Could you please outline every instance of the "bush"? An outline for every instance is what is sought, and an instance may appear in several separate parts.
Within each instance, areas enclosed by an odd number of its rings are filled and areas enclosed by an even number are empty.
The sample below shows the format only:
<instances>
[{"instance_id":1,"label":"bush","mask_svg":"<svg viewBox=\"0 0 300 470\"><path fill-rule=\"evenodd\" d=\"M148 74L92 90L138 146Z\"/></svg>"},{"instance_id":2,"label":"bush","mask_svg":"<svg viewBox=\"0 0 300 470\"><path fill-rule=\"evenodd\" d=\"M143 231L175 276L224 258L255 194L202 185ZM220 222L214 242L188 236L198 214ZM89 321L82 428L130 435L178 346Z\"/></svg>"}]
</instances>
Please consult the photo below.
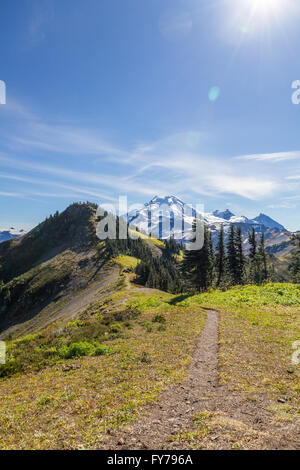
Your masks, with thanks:
<instances>
[{"instance_id":1,"label":"bush","mask_svg":"<svg viewBox=\"0 0 300 470\"><path fill-rule=\"evenodd\" d=\"M112 348L109 347L104 345L98 345L95 350L94 355L97 356L108 354L110 354L112 352Z\"/></svg>"},{"instance_id":2,"label":"bush","mask_svg":"<svg viewBox=\"0 0 300 470\"><path fill-rule=\"evenodd\" d=\"M152 320L153 323L158 323L165 324L166 322L166 318L161 314L157 314L157 316L156 314Z\"/></svg>"},{"instance_id":3,"label":"bush","mask_svg":"<svg viewBox=\"0 0 300 470\"><path fill-rule=\"evenodd\" d=\"M96 349L94 345L88 342L80 342L76 343L72 343L71 345L62 347L59 351L59 355L63 358L67 359L75 357L88 356L92 355L95 353L95 349Z\"/></svg>"},{"instance_id":4,"label":"bush","mask_svg":"<svg viewBox=\"0 0 300 470\"><path fill-rule=\"evenodd\" d=\"M122 325L119 323L114 323L112 324L111 324L110 328L110 332L116 334L121 333L122 331Z\"/></svg>"},{"instance_id":5,"label":"bush","mask_svg":"<svg viewBox=\"0 0 300 470\"><path fill-rule=\"evenodd\" d=\"M23 371L23 366L21 362L13 358L10 358L5 364L1 365L0 366L0 378L7 377Z\"/></svg>"},{"instance_id":6,"label":"bush","mask_svg":"<svg viewBox=\"0 0 300 470\"><path fill-rule=\"evenodd\" d=\"M142 363L150 364L152 361L151 356L145 351L141 354L140 360Z\"/></svg>"},{"instance_id":7,"label":"bush","mask_svg":"<svg viewBox=\"0 0 300 470\"><path fill-rule=\"evenodd\" d=\"M150 333L153 331L153 324L150 322L143 322L142 325L146 330L149 334Z\"/></svg>"}]
</instances>

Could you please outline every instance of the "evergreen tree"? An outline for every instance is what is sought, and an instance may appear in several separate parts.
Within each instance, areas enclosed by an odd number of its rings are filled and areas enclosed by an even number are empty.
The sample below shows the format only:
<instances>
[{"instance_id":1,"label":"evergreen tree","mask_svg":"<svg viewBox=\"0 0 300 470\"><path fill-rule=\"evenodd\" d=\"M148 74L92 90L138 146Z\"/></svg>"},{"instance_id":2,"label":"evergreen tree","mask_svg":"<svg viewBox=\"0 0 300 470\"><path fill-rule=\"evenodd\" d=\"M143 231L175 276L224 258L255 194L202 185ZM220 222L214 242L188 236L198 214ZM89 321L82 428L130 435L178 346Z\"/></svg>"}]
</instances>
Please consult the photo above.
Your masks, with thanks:
<instances>
[{"instance_id":1,"label":"evergreen tree","mask_svg":"<svg viewBox=\"0 0 300 470\"><path fill-rule=\"evenodd\" d=\"M205 225L204 230L204 240L203 247L195 252L196 254L195 279L195 283L197 287L200 292L207 290L211 283L211 267L210 250L209 235L209 231Z\"/></svg>"},{"instance_id":2,"label":"evergreen tree","mask_svg":"<svg viewBox=\"0 0 300 470\"><path fill-rule=\"evenodd\" d=\"M257 246L256 235L254 227L253 227L251 232L248 232L248 241L250 246L249 259L249 278L250 282L252 282L256 284L259 284L260 280L260 275L259 262L257 254Z\"/></svg>"},{"instance_id":3,"label":"evergreen tree","mask_svg":"<svg viewBox=\"0 0 300 470\"><path fill-rule=\"evenodd\" d=\"M243 247L242 230L240 226L236 229L235 239L236 259L237 257L236 266L236 281L239 285L243 284L244 278L244 269L245 261L243 253Z\"/></svg>"},{"instance_id":4,"label":"evergreen tree","mask_svg":"<svg viewBox=\"0 0 300 470\"><path fill-rule=\"evenodd\" d=\"M224 279L226 266L226 257L225 253L224 236L224 228L222 223L220 230L217 247L217 251L216 255L215 260L217 275L217 286L220 286Z\"/></svg>"},{"instance_id":5,"label":"evergreen tree","mask_svg":"<svg viewBox=\"0 0 300 470\"><path fill-rule=\"evenodd\" d=\"M216 262L214 250L212 235L211 231L209 229L208 234L209 254L209 283L211 286L214 282L215 274L215 266Z\"/></svg>"},{"instance_id":6,"label":"evergreen tree","mask_svg":"<svg viewBox=\"0 0 300 470\"><path fill-rule=\"evenodd\" d=\"M180 268L181 268L181 272L184 278L187 283L187 287L194 287L194 269L196 265L197 259L197 254L195 250L190 250L186 247L185 246L183 257ZM192 226L192 231L191 242L194 242L195 240L196 223L196 219L194 219Z\"/></svg>"},{"instance_id":7,"label":"evergreen tree","mask_svg":"<svg viewBox=\"0 0 300 470\"><path fill-rule=\"evenodd\" d=\"M256 235L254 227L253 227L251 232L248 232L248 240L250 247L249 259L254 260L255 257L257 252L257 248Z\"/></svg>"},{"instance_id":8,"label":"evergreen tree","mask_svg":"<svg viewBox=\"0 0 300 470\"><path fill-rule=\"evenodd\" d=\"M295 235L293 239L293 244L297 247L294 253L293 254L293 259L291 265L289 266L290 272L291 270L292 278L293 282L298 283L300 283L300 235Z\"/></svg>"},{"instance_id":9,"label":"evergreen tree","mask_svg":"<svg viewBox=\"0 0 300 470\"><path fill-rule=\"evenodd\" d=\"M232 223L230 227L228 242L227 243L227 266L228 274L230 281L231 284L237 284L238 280L237 271L238 267L236 246L235 233L234 225Z\"/></svg>"},{"instance_id":10,"label":"evergreen tree","mask_svg":"<svg viewBox=\"0 0 300 470\"><path fill-rule=\"evenodd\" d=\"M268 279L268 275L267 258L265 247L265 238L264 233L262 233L260 239L259 247L258 248L258 252L257 257L258 255L259 275L259 283L263 283L264 282Z\"/></svg>"},{"instance_id":11,"label":"evergreen tree","mask_svg":"<svg viewBox=\"0 0 300 470\"><path fill-rule=\"evenodd\" d=\"M211 247L210 237L209 232L206 226L204 226L204 240L202 248L197 250L190 250L186 249L184 252L184 256L181 268L183 274L191 287L195 289L200 292L206 290L211 284L212 270ZM193 227L193 231L195 231L195 221Z\"/></svg>"}]
</instances>

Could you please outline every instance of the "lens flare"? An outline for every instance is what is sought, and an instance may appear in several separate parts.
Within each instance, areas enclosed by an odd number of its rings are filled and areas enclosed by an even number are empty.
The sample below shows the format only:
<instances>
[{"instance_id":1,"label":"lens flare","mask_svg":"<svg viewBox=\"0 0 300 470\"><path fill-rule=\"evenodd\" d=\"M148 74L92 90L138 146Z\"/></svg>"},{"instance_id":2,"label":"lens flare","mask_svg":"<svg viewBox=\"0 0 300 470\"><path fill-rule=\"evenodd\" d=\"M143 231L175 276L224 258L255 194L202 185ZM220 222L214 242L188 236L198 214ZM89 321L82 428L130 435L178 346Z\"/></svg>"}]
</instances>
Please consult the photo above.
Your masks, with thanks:
<instances>
[{"instance_id":1,"label":"lens flare","mask_svg":"<svg viewBox=\"0 0 300 470\"><path fill-rule=\"evenodd\" d=\"M215 86L210 89L208 94L209 100L213 102L217 100L219 98L220 94L220 88L217 86Z\"/></svg>"}]
</instances>

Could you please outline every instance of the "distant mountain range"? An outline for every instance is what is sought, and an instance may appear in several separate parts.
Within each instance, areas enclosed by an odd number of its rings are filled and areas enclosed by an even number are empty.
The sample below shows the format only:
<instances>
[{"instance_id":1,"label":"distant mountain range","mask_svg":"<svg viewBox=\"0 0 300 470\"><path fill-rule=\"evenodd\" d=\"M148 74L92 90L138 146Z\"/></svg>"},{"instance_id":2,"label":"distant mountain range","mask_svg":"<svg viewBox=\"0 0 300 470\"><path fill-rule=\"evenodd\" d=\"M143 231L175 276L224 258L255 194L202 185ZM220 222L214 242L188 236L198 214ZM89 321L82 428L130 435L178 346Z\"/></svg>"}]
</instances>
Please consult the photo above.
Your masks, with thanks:
<instances>
[{"instance_id":1,"label":"distant mountain range","mask_svg":"<svg viewBox=\"0 0 300 470\"><path fill-rule=\"evenodd\" d=\"M183 231L186 233L191 230L194 219L196 215L202 218L213 234L213 239L216 243L218 234L222 225L226 234L231 224L241 227L245 246L247 250L247 241L248 231L254 227L256 232L265 234L266 244L268 246L288 241L292 234L282 225L267 215L261 213L253 219L250 219L245 216L237 216L227 209L223 211L217 210L211 213L196 214L196 211L175 196L160 197L156 196L149 202L140 210L134 211L128 214L128 222L143 232L148 233L151 226L151 235L157 238L166 239L170 237L173 231L175 239L181 240Z\"/></svg>"},{"instance_id":2,"label":"distant mountain range","mask_svg":"<svg viewBox=\"0 0 300 470\"><path fill-rule=\"evenodd\" d=\"M196 215L202 218L212 233L215 244L222 224L225 231L225 237L231 224L241 227L244 241L244 247L246 252L248 248L248 231L254 227L256 232L265 234L266 245L269 252L274 254L279 257L283 254L285 255L294 248L290 243L292 233L287 230L284 226L267 215L261 213L257 217L250 219L245 216L237 216L229 210L216 210L211 213L196 214L195 210L178 198L174 196L169 196L163 197L155 196L152 200L145 204L141 210L136 210L127 214L127 219L129 224L138 228L141 232L148 233L151 226L151 235L156 238L167 239L174 233L174 238L178 240L185 240L182 235L190 232ZM12 227L6 230L0 230L0 243L26 234L25 230L17 230Z\"/></svg>"},{"instance_id":3,"label":"distant mountain range","mask_svg":"<svg viewBox=\"0 0 300 470\"><path fill-rule=\"evenodd\" d=\"M0 243L11 239L14 238L20 237L26 233L24 230L17 230L13 227L10 227L12 228L0 230Z\"/></svg>"}]
</instances>

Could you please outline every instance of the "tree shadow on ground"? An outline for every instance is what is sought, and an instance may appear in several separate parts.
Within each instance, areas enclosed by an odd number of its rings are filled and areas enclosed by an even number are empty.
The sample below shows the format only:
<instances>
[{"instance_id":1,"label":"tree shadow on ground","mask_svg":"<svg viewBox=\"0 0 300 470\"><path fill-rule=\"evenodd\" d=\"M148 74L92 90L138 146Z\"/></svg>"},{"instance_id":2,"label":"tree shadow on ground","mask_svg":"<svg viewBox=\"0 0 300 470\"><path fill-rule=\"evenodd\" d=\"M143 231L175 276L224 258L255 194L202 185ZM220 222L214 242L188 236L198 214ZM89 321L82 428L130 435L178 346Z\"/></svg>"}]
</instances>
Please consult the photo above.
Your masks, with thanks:
<instances>
[{"instance_id":1,"label":"tree shadow on ground","mask_svg":"<svg viewBox=\"0 0 300 470\"><path fill-rule=\"evenodd\" d=\"M181 294L171 299L168 303L171 305L176 305L176 304L181 302L185 300L190 297L194 296L194 294L193 293L189 293L187 294Z\"/></svg>"}]
</instances>

